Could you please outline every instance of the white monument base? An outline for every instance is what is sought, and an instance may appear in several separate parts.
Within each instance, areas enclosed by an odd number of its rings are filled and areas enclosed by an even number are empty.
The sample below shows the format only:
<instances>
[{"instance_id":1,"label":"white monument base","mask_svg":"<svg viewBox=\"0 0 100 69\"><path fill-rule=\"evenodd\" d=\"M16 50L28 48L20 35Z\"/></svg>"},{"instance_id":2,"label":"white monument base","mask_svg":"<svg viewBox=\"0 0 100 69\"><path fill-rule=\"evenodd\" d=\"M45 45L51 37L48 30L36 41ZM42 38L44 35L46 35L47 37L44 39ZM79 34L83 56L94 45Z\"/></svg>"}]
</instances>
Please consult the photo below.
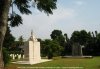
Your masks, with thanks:
<instances>
[{"instance_id":1,"label":"white monument base","mask_svg":"<svg viewBox=\"0 0 100 69\"><path fill-rule=\"evenodd\" d=\"M25 62L28 61L27 63L30 64L38 63L42 61L41 59L40 50L40 43L37 39L36 37L35 39L35 35L34 37L33 32L31 32L31 35L28 41L25 43L24 50L25 60L26 58Z\"/></svg>"},{"instance_id":2,"label":"white monument base","mask_svg":"<svg viewBox=\"0 0 100 69\"><path fill-rule=\"evenodd\" d=\"M53 61L51 60L45 59L41 59L41 60L37 62L37 60L35 63L35 61L31 63L31 65L34 64L36 64L44 62ZM18 62L13 62L11 63L22 64L30 64L30 62L28 61L16 61Z\"/></svg>"}]
</instances>

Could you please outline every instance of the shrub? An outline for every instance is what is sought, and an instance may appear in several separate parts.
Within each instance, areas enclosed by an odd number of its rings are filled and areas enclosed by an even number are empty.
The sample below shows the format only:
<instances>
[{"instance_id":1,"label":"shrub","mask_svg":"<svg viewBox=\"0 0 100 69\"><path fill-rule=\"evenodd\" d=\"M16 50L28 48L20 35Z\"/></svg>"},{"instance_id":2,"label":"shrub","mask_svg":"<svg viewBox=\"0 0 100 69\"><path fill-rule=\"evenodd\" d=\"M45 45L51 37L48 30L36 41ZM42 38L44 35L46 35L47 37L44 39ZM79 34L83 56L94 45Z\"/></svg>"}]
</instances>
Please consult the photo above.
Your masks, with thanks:
<instances>
[{"instance_id":1,"label":"shrub","mask_svg":"<svg viewBox=\"0 0 100 69\"><path fill-rule=\"evenodd\" d=\"M3 48L3 57L4 65L5 67L8 63L9 64L11 58L10 57L9 53L6 48Z\"/></svg>"}]
</instances>

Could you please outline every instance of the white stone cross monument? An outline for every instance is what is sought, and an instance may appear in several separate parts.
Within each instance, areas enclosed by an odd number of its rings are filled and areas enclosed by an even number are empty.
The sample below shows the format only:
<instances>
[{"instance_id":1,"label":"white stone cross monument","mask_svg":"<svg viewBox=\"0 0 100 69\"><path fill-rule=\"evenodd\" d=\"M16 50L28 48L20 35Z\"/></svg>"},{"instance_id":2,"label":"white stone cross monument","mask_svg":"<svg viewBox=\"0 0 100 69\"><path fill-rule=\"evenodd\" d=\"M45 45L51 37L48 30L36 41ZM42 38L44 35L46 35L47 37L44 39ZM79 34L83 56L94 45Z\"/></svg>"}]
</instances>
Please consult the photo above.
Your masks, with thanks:
<instances>
[{"instance_id":1,"label":"white stone cross monument","mask_svg":"<svg viewBox=\"0 0 100 69\"><path fill-rule=\"evenodd\" d=\"M41 60L40 51L40 43L35 37L33 34L33 32L31 32L31 36L28 41L28 42L25 43L24 51L25 59L29 61L29 64L33 64L40 61Z\"/></svg>"}]
</instances>

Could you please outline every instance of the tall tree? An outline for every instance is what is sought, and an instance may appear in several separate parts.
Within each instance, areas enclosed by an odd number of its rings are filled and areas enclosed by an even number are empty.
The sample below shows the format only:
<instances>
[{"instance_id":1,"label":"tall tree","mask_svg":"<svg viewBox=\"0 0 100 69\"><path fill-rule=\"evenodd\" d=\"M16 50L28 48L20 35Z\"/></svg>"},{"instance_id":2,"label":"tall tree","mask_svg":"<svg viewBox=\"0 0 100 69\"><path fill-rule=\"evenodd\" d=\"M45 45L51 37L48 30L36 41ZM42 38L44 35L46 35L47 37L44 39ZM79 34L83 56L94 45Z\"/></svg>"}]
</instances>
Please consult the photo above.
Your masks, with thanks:
<instances>
[{"instance_id":1,"label":"tall tree","mask_svg":"<svg viewBox=\"0 0 100 69\"><path fill-rule=\"evenodd\" d=\"M62 49L58 42L57 41L49 40L51 39L47 39L43 42L42 46L43 48L42 49L42 53L44 53L47 57L48 55L48 59L54 58L52 57L54 56L59 56L61 52L61 48Z\"/></svg>"},{"instance_id":2,"label":"tall tree","mask_svg":"<svg viewBox=\"0 0 100 69\"><path fill-rule=\"evenodd\" d=\"M53 30L50 36L51 36L51 39L58 41L61 46L64 46L65 39L63 35L61 30Z\"/></svg>"},{"instance_id":3,"label":"tall tree","mask_svg":"<svg viewBox=\"0 0 100 69\"><path fill-rule=\"evenodd\" d=\"M88 40L88 33L85 30L81 30L81 31L74 31L71 38L71 40L73 42L72 49L73 49L72 52L73 55L82 55L81 49L82 50L82 47L81 46L85 46L85 48ZM79 53L80 51L81 53ZM78 50L76 51L76 50ZM76 53L75 53L76 52Z\"/></svg>"},{"instance_id":4,"label":"tall tree","mask_svg":"<svg viewBox=\"0 0 100 69\"><path fill-rule=\"evenodd\" d=\"M13 5L16 5L19 11L23 14L31 14L31 11L28 9L32 6L29 4L33 1L34 1L34 4L37 8L38 9L41 11L43 11L48 14L52 14L53 13L52 10L55 9L56 9L56 2L57 0L0 0L0 69L3 69L4 67L3 61L2 50L2 46L4 39L7 28L8 22L9 19L11 21L10 24L12 26L18 25L17 26L20 24L22 24L22 20L20 16L14 12L12 12L12 13L9 18L8 16L10 8L11 6L13 11Z\"/></svg>"},{"instance_id":5,"label":"tall tree","mask_svg":"<svg viewBox=\"0 0 100 69\"><path fill-rule=\"evenodd\" d=\"M64 35L66 43L67 42L68 42L69 39L66 32Z\"/></svg>"},{"instance_id":6,"label":"tall tree","mask_svg":"<svg viewBox=\"0 0 100 69\"><path fill-rule=\"evenodd\" d=\"M10 55L9 57L10 50L15 42L15 39L13 35L12 35L9 27L7 27L7 29L4 40L3 45L3 57L4 65L6 66L10 61Z\"/></svg>"},{"instance_id":7,"label":"tall tree","mask_svg":"<svg viewBox=\"0 0 100 69\"><path fill-rule=\"evenodd\" d=\"M23 45L24 44L24 40L23 36L20 36L18 40L19 42L19 46Z\"/></svg>"},{"instance_id":8,"label":"tall tree","mask_svg":"<svg viewBox=\"0 0 100 69\"><path fill-rule=\"evenodd\" d=\"M15 39L13 35L12 35L9 27L7 27L7 29L4 40L3 44L3 48L4 46L7 50L11 50L10 49L13 45L15 41Z\"/></svg>"},{"instance_id":9,"label":"tall tree","mask_svg":"<svg viewBox=\"0 0 100 69\"><path fill-rule=\"evenodd\" d=\"M79 39L80 33L79 31L75 31L72 33L71 40L73 42L78 43L80 38Z\"/></svg>"},{"instance_id":10,"label":"tall tree","mask_svg":"<svg viewBox=\"0 0 100 69\"><path fill-rule=\"evenodd\" d=\"M62 48L61 56L62 55L64 54L65 43L65 39L68 38L63 36L65 35L63 35L61 30L53 30L50 36L51 36L51 39L58 42Z\"/></svg>"},{"instance_id":11,"label":"tall tree","mask_svg":"<svg viewBox=\"0 0 100 69\"><path fill-rule=\"evenodd\" d=\"M62 31L60 30L53 30L50 36L51 36L51 39L56 40L60 38L58 37L62 35Z\"/></svg>"},{"instance_id":12,"label":"tall tree","mask_svg":"<svg viewBox=\"0 0 100 69\"><path fill-rule=\"evenodd\" d=\"M67 35L67 33L64 34L65 40L65 44L63 54L63 56L70 55L71 55L71 49L72 51L71 47L71 43L70 40Z\"/></svg>"},{"instance_id":13,"label":"tall tree","mask_svg":"<svg viewBox=\"0 0 100 69\"><path fill-rule=\"evenodd\" d=\"M71 40L74 42L79 43L81 45L85 45L87 41L88 37L88 33L84 30L80 30L82 31L74 31L72 34Z\"/></svg>"}]
</instances>

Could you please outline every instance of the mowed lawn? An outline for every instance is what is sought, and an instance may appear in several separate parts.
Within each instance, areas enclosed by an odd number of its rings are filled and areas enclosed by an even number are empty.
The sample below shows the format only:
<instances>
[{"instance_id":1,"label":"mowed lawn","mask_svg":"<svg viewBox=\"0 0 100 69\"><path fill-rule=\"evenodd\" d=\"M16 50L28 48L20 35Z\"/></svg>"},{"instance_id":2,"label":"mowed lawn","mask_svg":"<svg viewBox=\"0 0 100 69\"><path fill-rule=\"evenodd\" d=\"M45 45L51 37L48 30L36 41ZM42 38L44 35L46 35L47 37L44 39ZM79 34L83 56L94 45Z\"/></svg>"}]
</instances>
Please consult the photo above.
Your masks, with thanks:
<instances>
[{"instance_id":1,"label":"mowed lawn","mask_svg":"<svg viewBox=\"0 0 100 69\"><path fill-rule=\"evenodd\" d=\"M49 61L49 62L39 63L39 64L35 64L35 65L22 65L20 64L18 65L18 64L10 64L11 67L13 66L13 67L15 66L18 67L19 69L36 69L31 67L54 67L54 68L51 69L58 69L58 68L55 68L55 67L62 67L62 69L63 69L63 67L67 67L67 68L64 68L64 69L100 69L100 57L93 57L93 58L81 58L81 59L76 59L76 58L54 58L52 61ZM81 68L74 68L74 67L81 67ZM70 67L73 67L73 68L70 68ZM21 68L22 67L22 68ZM68 67L69 67L69 68ZM11 68L10 69L11 69ZM39 68L38 68L39 69ZM40 69L41 69L41 68ZM43 69L43 68L42 68ZM45 69L46 69L46 68ZM48 68L47 68L48 69ZM60 69L60 68L59 69Z\"/></svg>"}]
</instances>

